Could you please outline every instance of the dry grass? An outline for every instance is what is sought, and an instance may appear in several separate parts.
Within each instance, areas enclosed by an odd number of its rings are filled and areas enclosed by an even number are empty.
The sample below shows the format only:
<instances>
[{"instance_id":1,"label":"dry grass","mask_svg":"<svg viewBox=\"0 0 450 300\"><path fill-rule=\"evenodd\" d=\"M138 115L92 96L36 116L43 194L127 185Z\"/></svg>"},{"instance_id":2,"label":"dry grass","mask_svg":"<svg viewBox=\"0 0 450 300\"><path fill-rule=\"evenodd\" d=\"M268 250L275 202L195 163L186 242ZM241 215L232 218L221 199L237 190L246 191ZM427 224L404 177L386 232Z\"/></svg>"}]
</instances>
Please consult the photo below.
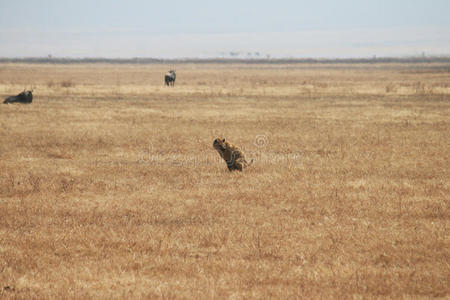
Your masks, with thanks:
<instances>
[{"instance_id":1,"label":"dry grass","mask_svg":"<svg viewBox=\"0 0 450 300\"><path fill-rule=\"evenodd\" d=\"M442 65L149 65L145 66L87 65L0 65L0 97L14 94L34 84L34 102L30 105L0 105L0 297L28 298L293 298L448 297L450 284L449 226L450 220L450 137L450 83ZM230 173L212 148L213 138L223 135L245 150L256 163L244 173ZM163 87L163 74L170 68L177 69L177 82L174 88Z\"/></svg>"}]
</instances>

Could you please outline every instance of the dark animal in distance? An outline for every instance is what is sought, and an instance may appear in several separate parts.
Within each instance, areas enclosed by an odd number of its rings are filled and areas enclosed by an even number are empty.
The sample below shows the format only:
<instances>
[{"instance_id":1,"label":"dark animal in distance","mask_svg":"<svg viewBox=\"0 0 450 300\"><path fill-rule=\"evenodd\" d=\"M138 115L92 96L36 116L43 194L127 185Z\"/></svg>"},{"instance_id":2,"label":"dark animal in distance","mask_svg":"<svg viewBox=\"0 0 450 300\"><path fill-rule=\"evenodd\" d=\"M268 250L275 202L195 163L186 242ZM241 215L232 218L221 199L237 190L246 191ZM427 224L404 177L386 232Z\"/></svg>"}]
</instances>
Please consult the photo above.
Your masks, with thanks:
<instances>
[{"instance_id":1,"label":"dark animal in distance","mask_svg":"<svg viewBox=\"0 0 450 300\"><path fill-rule=\"evenodd\" d=\"M32 94L32 90L30 91L31 90L25 91L24 89L24 91L15 96L11 96L6 98L3 103L5 104L12 103L26 103L24 104L32 103L33 96Z\"/></svg>"},{"instance_id":2,"label":"dark animal in distance","mask_svg":"<svg viewBox=\"0 0 450 300\"><path fill-rule=\"evenodd\" d=\"M176 78L176 74L174 70L170 70L169 72L165 74L165 84L168 86L172 85L173 86L174 86Z\"/></svg>"}]
</instances>

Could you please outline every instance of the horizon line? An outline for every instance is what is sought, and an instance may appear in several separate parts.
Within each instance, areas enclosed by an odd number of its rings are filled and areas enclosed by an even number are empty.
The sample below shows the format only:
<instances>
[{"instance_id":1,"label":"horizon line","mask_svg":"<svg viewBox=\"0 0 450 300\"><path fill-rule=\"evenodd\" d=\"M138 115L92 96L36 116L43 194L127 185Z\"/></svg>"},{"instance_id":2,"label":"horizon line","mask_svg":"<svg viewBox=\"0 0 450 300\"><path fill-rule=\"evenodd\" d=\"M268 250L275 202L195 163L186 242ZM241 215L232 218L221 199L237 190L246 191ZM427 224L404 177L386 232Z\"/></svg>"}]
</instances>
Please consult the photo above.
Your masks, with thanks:
<instances>
[{"instance_id":1,"label":"horizon line","mask_svg":"<svg viewBox=\"0 0 450 300\"><path fill-rule=\"evenodd\" d=\"M102 57L73 57L69 56L65 57L41 56L5 57L0 57L0 63L40 63L49 64L86 63L128 63L141 64L164 63L248 63L337 63L341 62L378 63L389 63L402 62L415 63L446 62L450 63L450 54L440 55L423 55L397 56L382 56L350 57L346 58L328 57L317 58L311 57L211 57L207 58L195 57L162 58L154 57L118 57L114 58Z\"/></svg>"}]
</instances>

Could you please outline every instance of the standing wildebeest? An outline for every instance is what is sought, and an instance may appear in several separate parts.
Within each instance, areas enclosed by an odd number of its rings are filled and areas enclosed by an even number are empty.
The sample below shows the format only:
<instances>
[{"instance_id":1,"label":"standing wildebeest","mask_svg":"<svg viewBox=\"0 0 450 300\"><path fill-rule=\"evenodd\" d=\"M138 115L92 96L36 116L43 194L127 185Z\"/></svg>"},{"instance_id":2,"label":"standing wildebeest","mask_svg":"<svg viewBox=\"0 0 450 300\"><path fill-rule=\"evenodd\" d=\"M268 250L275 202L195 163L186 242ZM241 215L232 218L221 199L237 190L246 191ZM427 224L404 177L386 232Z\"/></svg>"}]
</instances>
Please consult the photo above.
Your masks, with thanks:
<instances>
[{"instance_id":1,"label":"standing wildebeest","mask_svg":"<svg viewBox=\"0 0 450 300\"><path fill-rule=\"evenodd\" d=\"M3 103L5 104L10 103L31 103L33 98L32 91L28 90L29 91L26 91L25 90L19 94L15 96L11 96L6 98Z\"/></svg>"},{"instance_id":2,"label":"standing wildebeest","mask_svg":"<svg viewBox=\"0 0 450 300\"><path fill-rule=\"evenodd\" d=\"M169 72L165 74L165 83L167 86L171 86L170 85L174 86L176 77L176 74L174 70L170 70Z\"/></svg>"}]
</instances>

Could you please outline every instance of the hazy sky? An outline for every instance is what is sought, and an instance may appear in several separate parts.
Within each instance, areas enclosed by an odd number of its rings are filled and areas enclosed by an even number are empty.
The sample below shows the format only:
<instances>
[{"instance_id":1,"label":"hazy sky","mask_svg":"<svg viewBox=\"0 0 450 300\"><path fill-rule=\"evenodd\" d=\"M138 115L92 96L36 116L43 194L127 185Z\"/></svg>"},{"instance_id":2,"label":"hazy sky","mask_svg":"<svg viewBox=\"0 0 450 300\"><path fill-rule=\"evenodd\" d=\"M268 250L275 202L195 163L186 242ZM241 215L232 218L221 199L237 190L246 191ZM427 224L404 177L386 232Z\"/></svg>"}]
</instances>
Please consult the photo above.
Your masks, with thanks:
<instances>
[{"instance_id":1,"label":"hazy sky","mask_svg":"<svg viewBox=\"0 0 450 300\"><path fill-rule=\"evenodd\" d=\"M264 56L269 53L272 57L350 57L419 55L423 52L430 55L450 55L450 0L362 0L258 1L210 1L192 0L188 1L168 0L149 1L137 0L119 1L109 0L89 1L85 0L69 1L43 0L0 0L0 57L40 56L83 57L207 57L228 56L230 52L239 52L241 56Z\"/></svg>"}]
</instances>

